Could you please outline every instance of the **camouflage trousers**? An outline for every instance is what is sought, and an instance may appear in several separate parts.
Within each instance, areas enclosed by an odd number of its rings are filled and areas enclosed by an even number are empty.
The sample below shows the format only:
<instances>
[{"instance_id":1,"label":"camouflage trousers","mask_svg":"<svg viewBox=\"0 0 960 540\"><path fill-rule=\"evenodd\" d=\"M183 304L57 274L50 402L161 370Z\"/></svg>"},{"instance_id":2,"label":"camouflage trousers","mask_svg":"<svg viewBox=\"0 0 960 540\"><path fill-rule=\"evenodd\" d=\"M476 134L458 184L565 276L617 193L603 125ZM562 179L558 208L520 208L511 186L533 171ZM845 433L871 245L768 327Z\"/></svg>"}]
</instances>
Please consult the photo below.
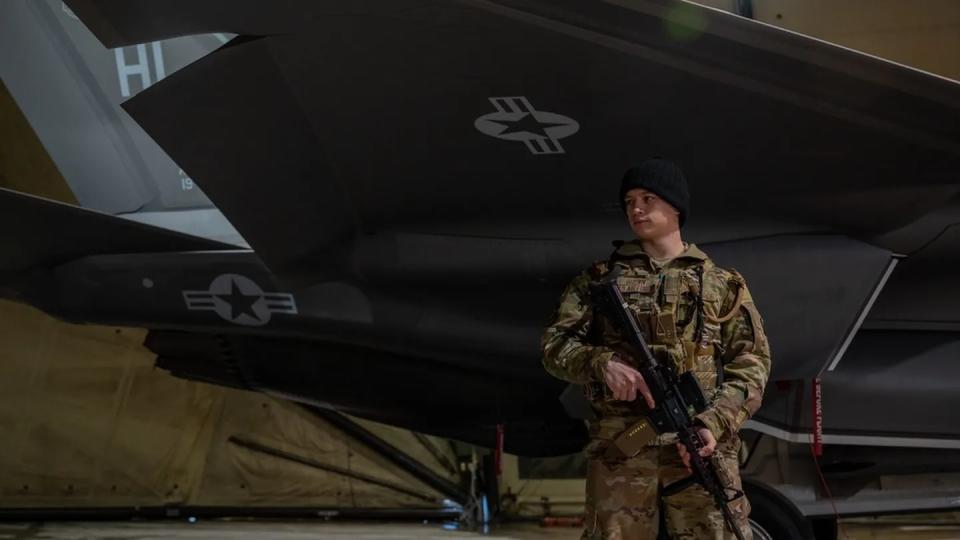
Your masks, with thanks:
<instances>
[{"instance_id":1,"label":"camouflage trousers","mask_svg":"<svg viewBox=\"0 0 960 540\"><path fill-rule=\"evenodd\" d=\"M660 488L689 475L681 460L676 445L648 446L634 457L613 459L604 455L609 440L594 439L586 448L588 463L586 490L586 511L585 530L580 540L640 540L657 538L661 520L659 513L662 506L668 535L674 539L734 539L734 534L726 529L721 512L715 506L713 500L701 486L695 485L668 497L660 497ZM728 475L736 488L740 489L737 455L740 444L739 437L719 443L718 451L722 453ZM747 519L751 507L745 496L730 503L729 507L745 538L752 539Z\"/></svg>"}]
</instances>

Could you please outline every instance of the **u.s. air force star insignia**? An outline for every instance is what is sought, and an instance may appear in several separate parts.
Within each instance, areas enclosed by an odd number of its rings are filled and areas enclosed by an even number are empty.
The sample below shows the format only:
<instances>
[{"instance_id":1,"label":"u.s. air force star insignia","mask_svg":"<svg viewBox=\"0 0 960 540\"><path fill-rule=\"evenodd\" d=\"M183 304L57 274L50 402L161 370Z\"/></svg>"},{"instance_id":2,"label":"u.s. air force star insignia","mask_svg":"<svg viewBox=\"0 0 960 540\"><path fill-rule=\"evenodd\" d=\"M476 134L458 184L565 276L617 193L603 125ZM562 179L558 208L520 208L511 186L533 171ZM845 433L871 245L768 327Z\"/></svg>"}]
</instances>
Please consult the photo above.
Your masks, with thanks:
<instances>
[{"instance_id":1,"label":"u.s. air force star insignia","mask_svg":"<svg viewBox=\"0 0 960 540\"><path fill-rule=\"evenodd\" d=\"M214 311L223 319L236 324L246 326L263 326L269 322L273 313L297 314L295 299L290 293L265 293L261 287L251 279L239 274L221 274L212 281L208 290L183 290L183 296L188 310L207 311Z\"/></svg>"},{"instance_id":2,"label":"u.s. air force star insignia","mask_svg":"<svg viewBox=\"0 0 960 540\"><path fill-rule=\"evenodd\" d=\"M566 153L558 140L574 134L579 130L579 125L575 120L559 114L535 110L525 96L488 98L497 111L477 118L474 125L481 133L505 140L522 141L533 155L560 154Z\"/></svg>"}]
</instances>

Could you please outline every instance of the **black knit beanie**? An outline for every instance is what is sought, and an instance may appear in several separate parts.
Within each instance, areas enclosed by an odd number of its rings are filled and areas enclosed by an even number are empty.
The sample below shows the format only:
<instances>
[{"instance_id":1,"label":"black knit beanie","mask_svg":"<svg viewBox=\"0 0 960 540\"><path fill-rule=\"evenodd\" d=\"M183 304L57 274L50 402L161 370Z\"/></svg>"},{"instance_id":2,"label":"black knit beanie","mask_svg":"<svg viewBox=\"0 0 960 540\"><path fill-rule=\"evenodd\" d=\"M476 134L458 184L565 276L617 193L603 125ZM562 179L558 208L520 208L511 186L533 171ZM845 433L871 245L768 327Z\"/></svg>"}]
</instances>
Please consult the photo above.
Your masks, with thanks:
<instances>
[{"instance_id":1,"label":"black knit beanie","mask_svg":"<svg viewBox=\"0 0 960 540\"><path fill-rule=\"evenodd\" d=\"M619 194L619 200L623 211L627 210L624 198L629 189L643 188L656 194L673 206L679 213L679 225L682 227L689 212L690 197L686 180L679 166L667 159L657 156L646 160L639 165L628 169L622 179Z\"/></svg>"}]
</instances>

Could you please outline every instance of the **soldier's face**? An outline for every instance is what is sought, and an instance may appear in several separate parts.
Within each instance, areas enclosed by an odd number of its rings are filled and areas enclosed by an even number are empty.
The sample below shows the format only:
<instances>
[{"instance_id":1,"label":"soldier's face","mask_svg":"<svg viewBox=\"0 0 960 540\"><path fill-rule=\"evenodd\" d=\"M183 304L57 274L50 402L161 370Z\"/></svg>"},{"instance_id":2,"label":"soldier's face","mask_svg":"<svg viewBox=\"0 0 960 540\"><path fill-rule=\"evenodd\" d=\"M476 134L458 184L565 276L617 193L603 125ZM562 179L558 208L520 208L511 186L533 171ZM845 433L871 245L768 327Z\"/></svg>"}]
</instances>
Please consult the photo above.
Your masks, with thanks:
<instances>
[{"instance_id":1,"label":"soldier's face","mask_svg":"<svg viewBox=\"0 0 960 540\"><path fill-rule=\"evenodd\" d=\"M640 240L650 240L662 237L679 229L679 212L672 206L654 193L641 188L636 188L628 191L625 195L626 216L631 229Z\"/></svg>"}]
</instances>

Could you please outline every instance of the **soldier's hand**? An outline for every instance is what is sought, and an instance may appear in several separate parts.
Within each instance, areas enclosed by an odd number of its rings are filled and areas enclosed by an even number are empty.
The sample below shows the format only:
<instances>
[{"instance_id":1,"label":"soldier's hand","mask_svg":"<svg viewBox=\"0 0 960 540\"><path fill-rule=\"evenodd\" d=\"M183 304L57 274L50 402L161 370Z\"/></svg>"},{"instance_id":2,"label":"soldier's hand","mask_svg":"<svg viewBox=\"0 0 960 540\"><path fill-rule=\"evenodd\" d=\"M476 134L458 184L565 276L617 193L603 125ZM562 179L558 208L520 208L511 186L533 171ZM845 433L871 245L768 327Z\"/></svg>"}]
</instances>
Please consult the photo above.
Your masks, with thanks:
<instances>
[{"instance_id":1,"label":"soldier's hand","mask_svg":"<svg viewBox=\"0 0 960 540\"><path fill-rule=\"evenodd\" d=\"M651 410L655 407L654 399L642 375L635 369L622 362L619 356L614 356L607 364L604 373L605 382L612 392L615 399L625 401L632 401L636 399L638 391L642 396Z\"/></svg>"},{"instance_id":2,"label":"soldier's hand","mask_svg":"<svg viewBox=\"0 0 960 540\"><path fill-rule=\"evenodd\" d=\"M698 428L699 435L705 444L699 451L700 457L709 457L714 453L717 442L711 431L705 427ZM692 472L690 465L690 456L683 444L677 443L677 447L681 458L688 471Z\"/></svg>"}]
</instances>

